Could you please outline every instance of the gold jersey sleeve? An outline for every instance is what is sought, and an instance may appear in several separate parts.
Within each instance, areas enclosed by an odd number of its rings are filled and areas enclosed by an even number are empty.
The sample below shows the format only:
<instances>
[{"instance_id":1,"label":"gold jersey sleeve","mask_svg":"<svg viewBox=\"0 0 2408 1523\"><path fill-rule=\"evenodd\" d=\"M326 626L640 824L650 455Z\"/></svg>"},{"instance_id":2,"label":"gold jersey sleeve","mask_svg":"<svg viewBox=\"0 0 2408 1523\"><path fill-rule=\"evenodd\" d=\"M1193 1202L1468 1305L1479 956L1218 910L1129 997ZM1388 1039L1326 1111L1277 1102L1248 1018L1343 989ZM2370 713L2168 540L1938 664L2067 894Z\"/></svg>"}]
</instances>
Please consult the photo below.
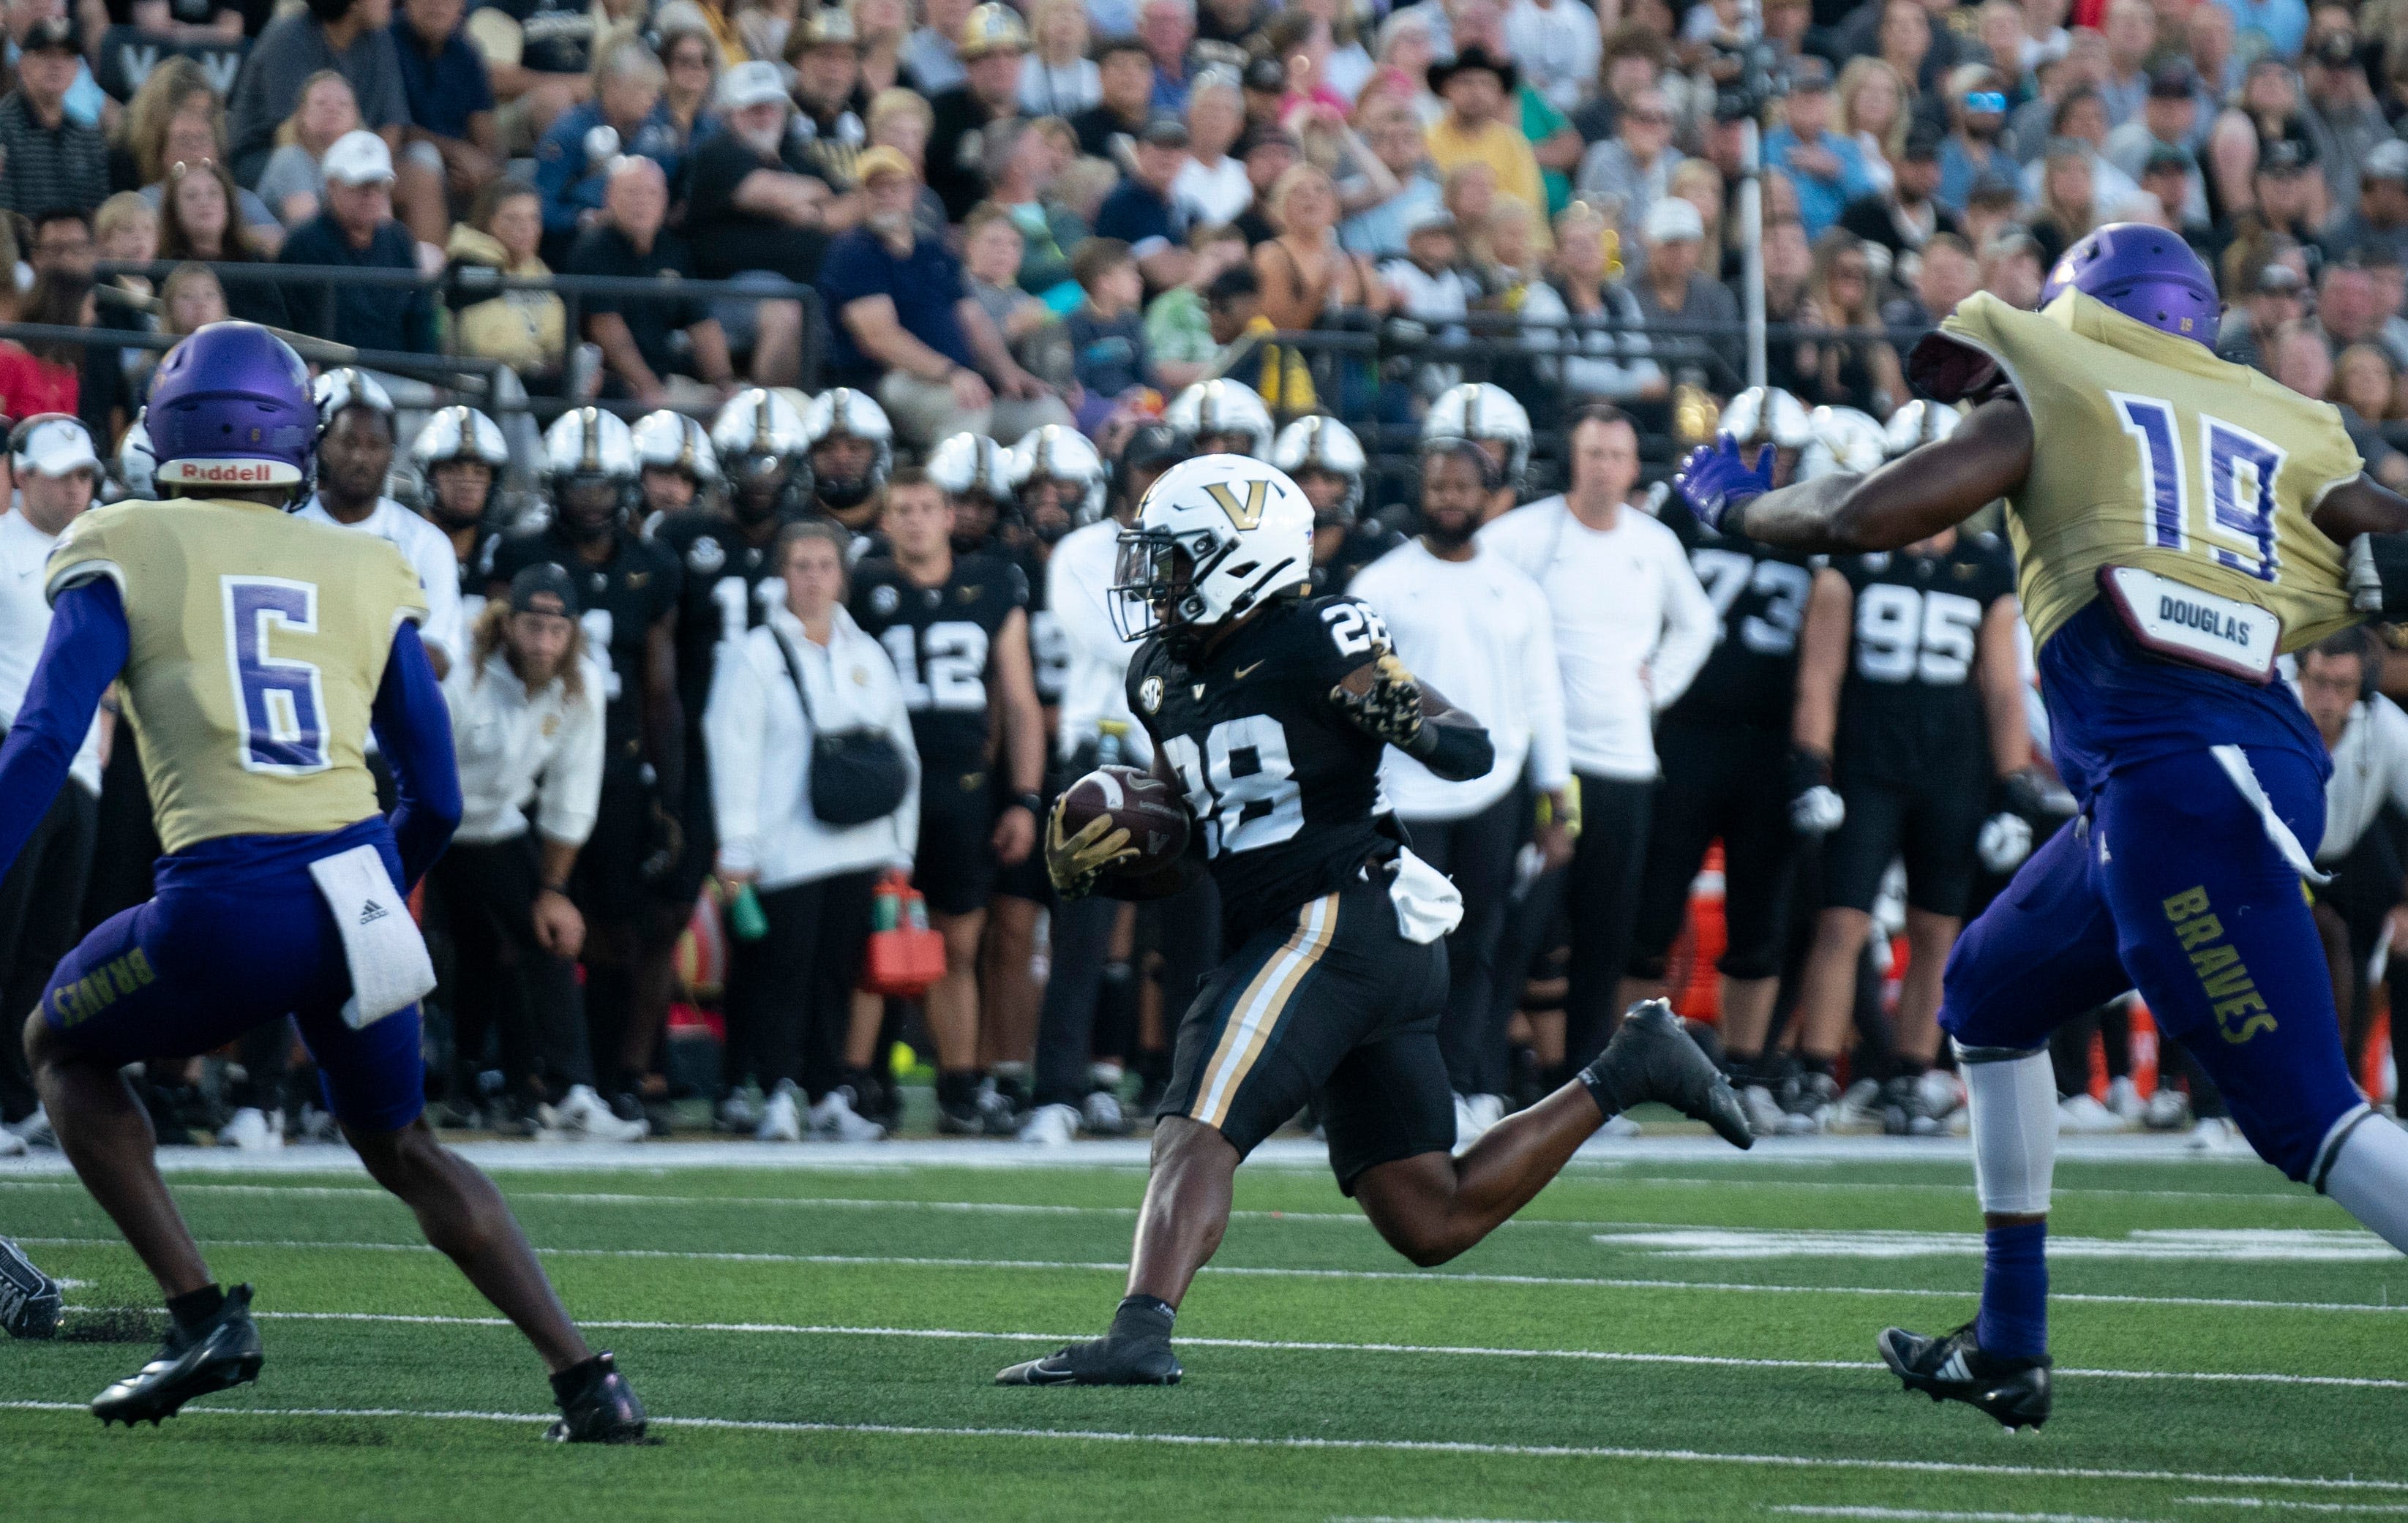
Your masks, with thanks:
<instances>
[{"instance_id":1,"label":"gold jersey sleeve","mask_svg":"<svg viewBox=\"0 0 2408 1523\"><path fill-rule=\"evenodd\" d=\"M378 811L364 752L372 707L398 623L423 621L428 605L417 577L394 546L376 536L296 519L274 507L227 499L113 504L79 517L53 549L46 573L48 594L105 576L118 585L130 630L130 654L121 676L127 718L140 745L158 832L167 853L225 835L314 833L342 829Z\"/></svg>"},{"instance_id":2,"label":"gold jersey sleeve","mask_svg":"<svg viewBox=\"0 0 2408 1523\"><path fill-rule=\"evenodd\" d=\"M2333 406L2301 396L2252 369L2225 362L2193 340L2164 333L2071 291L2039 313L2020 311L1984 292L1970 298L1942 324L1942 333L1995 358L2012 379L2032 419L2036 442L2029 474L2009 500L2009 533L2017 559L2020 601L2037 643L2042 642L2099 592L2098 575L2103 565L2135 566L2270 611L2282 622L2281 649L2299 648L2356 621L2346 589L2345 550L2315 527L2311 516L2326 491L2358 476L2363 464Z\"/></svg>"}]
</instances>

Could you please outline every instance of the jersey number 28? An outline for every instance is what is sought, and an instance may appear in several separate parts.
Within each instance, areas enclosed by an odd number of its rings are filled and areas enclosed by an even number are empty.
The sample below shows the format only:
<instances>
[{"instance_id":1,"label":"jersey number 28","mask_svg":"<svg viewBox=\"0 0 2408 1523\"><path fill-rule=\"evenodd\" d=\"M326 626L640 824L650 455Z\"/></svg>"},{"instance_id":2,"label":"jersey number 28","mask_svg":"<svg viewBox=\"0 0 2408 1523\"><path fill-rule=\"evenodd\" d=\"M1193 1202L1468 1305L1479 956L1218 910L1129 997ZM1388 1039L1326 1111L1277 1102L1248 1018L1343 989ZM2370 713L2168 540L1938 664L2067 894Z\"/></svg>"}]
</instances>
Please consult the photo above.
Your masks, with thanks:
<instances>
[{"instance_id":1,"label":"jersey number 28","mask_svg":"<svg viewBox=\"0 0 2408 1523\"><path fill-rule=\"evenodd\" d=\"M1164 742L1163 753L1176 773L1192 814L1204 829L1207 859L1291 840L1304 826L1303 806L1284 731L1277 720L1266 715L1250 715L1217 723L1207 734L1201 748L1192 735L1172 735Z\"/></svg>"},{"instance_id":2,"label":"jersey number 28","mask_svg":"<svg viewBox=\"0 0 2408 1523\"><path fill-rule=\"evenodd\" d=\"M240 765L248 772L290 776L313 774L329 768L321 671L314 663L271 655L271 637L277 633L316 634L318 589L314 583L272 577L226 576L221 578L226 648L233 686Z\"/></svg>"}]
</instances>

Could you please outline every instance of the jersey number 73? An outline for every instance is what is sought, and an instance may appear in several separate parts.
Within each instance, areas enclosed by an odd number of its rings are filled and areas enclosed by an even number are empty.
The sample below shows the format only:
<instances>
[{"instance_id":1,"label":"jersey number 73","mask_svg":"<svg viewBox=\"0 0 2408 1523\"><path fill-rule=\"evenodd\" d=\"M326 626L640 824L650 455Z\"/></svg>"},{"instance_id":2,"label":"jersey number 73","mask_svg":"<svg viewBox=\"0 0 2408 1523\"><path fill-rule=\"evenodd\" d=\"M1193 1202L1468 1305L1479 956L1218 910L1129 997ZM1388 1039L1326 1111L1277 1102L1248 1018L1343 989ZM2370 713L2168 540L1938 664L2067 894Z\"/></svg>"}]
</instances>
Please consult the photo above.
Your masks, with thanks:
<instances>
[{"instance_id":1,"label":"jersey number 73","mask_svg":"<svg viewBox=\"0 0 2408 1523\"><path fill-rule=\"evenodd\" d=\"M2124 431L2138 445L2147 521L2145 541L2150 548L2191 552L2194 536L2217 563L2270 583L2276 581L2281 563L2276 540L2275 482L2286 455L2280 447L2238 425L2203 414L2199 416L2200 456L2196 466L2208 488L2203 511L2199 511L2182 448L2176 409L2163 399L2109 391Z\"/></svg>"}]
</instances>

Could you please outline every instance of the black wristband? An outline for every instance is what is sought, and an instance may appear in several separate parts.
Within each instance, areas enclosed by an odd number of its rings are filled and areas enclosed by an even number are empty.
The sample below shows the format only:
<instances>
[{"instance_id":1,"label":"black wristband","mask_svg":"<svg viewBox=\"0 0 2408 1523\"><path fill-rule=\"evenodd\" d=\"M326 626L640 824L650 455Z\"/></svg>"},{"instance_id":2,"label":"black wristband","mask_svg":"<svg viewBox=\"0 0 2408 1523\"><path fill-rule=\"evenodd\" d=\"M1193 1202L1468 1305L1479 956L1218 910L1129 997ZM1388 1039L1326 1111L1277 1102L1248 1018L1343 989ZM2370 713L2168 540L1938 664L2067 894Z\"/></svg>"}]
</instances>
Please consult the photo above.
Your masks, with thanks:
<instances>
[{"instance_id":1,"label":"black wristband","mask_svg":"<svg viewBox=\"0 0 2408 1523\"><path fill-rule=\"evenodd\" d=\"M1019 795L1014 801L1017 805L1025 809L1034 817L1041 818L1045 810L1041 795L1035 791L1028 791Z\"/></svg>"},{"instance_id":2,"label":"black wristband","mask_svg":"<svg viewBox=\"0 0 2408 1523\"><path fill-rule=\"evenodd\" d=\"M539 892L548 892L559 895L565 898L569 896L568 887L564 883L544 882L539 887Z\"/></svg>"}]
</instances>

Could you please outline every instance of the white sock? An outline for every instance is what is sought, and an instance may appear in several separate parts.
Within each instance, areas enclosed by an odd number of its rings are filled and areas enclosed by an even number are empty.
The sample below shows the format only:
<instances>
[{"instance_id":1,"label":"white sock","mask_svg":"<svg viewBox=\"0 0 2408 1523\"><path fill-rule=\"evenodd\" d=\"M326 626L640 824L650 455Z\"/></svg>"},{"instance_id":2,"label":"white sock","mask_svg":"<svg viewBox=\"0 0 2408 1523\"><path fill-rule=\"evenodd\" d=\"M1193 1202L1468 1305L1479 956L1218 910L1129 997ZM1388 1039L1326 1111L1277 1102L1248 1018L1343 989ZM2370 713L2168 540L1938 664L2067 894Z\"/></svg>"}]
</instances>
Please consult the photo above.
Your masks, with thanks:
<instances>
[{"instance_id":1,"label":"white sock","mask_svg":"<svg viewBox=\"0 0 2408 1523\"><path fill-rule=\"evenodd\" d=\"M1978 1197L1985 1215L2044 1215L2049 1209L2057 1120L2057 1100L2052 1065L2046 1050L1982 1061L1997 1049L1968 1049L1960 1044L1956 1049L1968 1096Z\"/></svg>"},{"instance_id":2,"label":"white sock","mask_svg":"<svg viewBox=\"0 0 2408 1523\"><path fill-rule=\"evenodd\" d=\"M2408 1252L2408 1133L2382 1116L2362 1109L2343 1119L2334 1130L2342 1134L2332 1152L2321 1183L2322 1190L2394 1247Z\"/></svg>"}]
</instances>

